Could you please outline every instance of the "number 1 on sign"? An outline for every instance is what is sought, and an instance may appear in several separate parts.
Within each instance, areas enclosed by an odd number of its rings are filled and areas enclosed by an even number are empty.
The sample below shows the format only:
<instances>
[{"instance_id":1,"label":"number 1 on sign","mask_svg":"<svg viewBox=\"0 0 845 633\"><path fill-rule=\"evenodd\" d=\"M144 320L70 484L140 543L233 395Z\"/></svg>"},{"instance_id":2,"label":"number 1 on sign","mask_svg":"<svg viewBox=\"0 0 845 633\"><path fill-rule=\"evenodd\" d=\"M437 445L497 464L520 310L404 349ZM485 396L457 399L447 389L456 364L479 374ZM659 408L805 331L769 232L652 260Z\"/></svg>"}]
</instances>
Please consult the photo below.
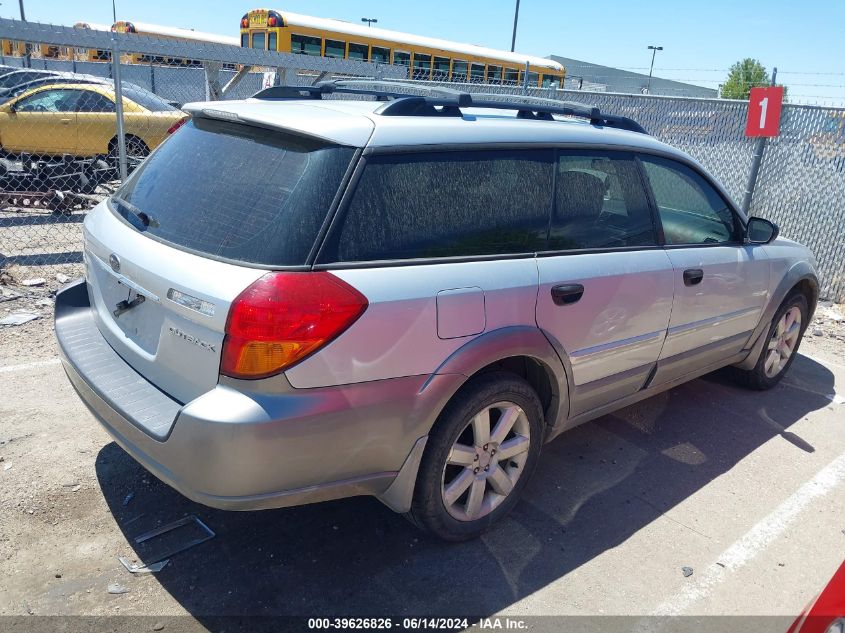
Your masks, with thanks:
<instances>
[{"instance_id":1,"label":"number 1 on sign","mask_svg":"<svg viewBox=\"0 0 845 633\"><path fill-rule=\"evenodd\" d=\"M766 97L760 101L761 110L760 117L759 125L760 129L764 129L766 120L768 102L769 98Z\"/></svg>"}]
</instances>

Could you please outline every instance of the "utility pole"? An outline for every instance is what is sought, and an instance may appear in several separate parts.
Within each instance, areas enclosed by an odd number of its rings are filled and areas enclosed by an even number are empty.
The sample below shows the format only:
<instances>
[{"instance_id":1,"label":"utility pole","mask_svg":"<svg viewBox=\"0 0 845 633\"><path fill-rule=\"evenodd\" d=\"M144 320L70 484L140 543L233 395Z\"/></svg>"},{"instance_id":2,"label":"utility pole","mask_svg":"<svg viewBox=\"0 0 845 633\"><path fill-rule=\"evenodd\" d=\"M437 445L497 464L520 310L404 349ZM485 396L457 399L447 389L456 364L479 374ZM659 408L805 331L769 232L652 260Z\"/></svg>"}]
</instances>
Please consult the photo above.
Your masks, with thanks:
<instances>
[{"instance_id":1,"label":"utility pole","mask_svg":"<svg viewBox=\"0 0 845 633\"><path fill-rule=\"evenodd\" d=\"M514 17L513 32L512 37L511 52L514 52L515 48L515 43L517 31L518 19L519 14L520 0L516 0L515 13Z\"/></svg>"},{"instance_id":2,"label":"utility pole","mask_svg":"<svg viewBox=\"0 0 845 633\"><path fill-rule=\"evenodd\" d=\"M24 42L24 50L25 54L24 59L24 67L31 68L31 56L30 47L29 43ZM26 21L24 6L23 0L19 0L20 14L22 23Z\"/></svg>"},{"instance_id":3,"label":"utility pole","mask_svg":"<svg viewBox=\"0 0 845 633\"><path fill-rule=\"evenodd\" d=\"M116 11L115 0L112 0L113 12L113 24L117 22L116 17Z\"/></svg>"},{"instance_id":4,"label":"utility pole","mask_svg":"<svg viewBox=\"0 0 845 633\"><path fill-rule=\"evenodd\" d=\"M650 94L650 89L656 52L664 50L662 46L655 46L649 45L648 49L653 51L649 75L648 80L647 91L646 89L647 94Z\"/></svg>"}]
</instances>

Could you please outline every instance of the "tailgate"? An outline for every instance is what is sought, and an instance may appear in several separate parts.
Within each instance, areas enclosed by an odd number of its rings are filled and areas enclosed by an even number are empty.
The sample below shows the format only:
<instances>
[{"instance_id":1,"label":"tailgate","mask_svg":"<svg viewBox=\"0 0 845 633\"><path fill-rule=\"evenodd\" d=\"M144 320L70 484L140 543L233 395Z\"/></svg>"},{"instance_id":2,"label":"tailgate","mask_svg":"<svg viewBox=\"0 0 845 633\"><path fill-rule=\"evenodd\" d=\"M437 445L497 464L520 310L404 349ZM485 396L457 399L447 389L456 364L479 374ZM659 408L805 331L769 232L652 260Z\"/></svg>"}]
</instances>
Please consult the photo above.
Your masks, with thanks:
<instances>
[{"instance_id":1,"label":"tailgate","mask_svg":"<svg viewBox=\"0 0 845 633\"><path fill-rule=\"evenodd\" d=\"M87 217L84 226L86 278L97 324L104 338L127 363L167 394L184 404L217 385L222 344L229 307L238 294L262 275L264 271L208 259L159 242L131 228L112 213L104 201Z\"/></svg>"}]
</instances>

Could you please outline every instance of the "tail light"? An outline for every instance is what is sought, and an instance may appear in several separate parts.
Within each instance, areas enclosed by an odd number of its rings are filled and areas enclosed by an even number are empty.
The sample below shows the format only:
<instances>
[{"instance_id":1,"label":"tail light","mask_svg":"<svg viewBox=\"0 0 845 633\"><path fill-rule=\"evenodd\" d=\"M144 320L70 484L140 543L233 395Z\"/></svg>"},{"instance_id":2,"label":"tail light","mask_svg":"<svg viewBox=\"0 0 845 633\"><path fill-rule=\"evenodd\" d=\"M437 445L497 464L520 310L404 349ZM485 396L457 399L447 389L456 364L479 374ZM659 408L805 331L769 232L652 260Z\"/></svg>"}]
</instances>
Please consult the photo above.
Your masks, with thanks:
<instances>
[{"instance_id":1,"label":"tail light","mask_svg":"<svg viewBox=\"0 0 845 633\"><path fill-rule=\"evenodd\" d=\"M368 307L368 300L352 286L328 272L287 273L267 273L239 295L230 307L222 351L221 373L236 378L256 379L274 375L294 365L335 339L355 322Z\"/></svg>"},{"instance_id":2,"label":"tail light","mask_svg":"<svg viewBox=\"0 0 845 633\"><path fill-rule=\"evenodd\" d=\"M184 117L176 122L168 128L167 133L169 135L175 132L187 122L190 117Z\"/></svg>"}]
</instances>

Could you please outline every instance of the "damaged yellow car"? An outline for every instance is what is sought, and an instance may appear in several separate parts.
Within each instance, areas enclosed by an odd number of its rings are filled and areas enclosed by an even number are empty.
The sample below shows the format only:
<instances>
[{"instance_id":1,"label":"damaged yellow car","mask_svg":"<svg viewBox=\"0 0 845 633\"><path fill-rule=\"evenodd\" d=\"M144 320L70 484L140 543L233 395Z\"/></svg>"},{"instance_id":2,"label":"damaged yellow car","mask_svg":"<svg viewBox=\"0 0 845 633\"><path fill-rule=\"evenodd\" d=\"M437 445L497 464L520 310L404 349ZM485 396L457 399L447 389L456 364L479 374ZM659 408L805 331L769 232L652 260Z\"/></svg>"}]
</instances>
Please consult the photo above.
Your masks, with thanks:
<instances>
[{"instance_id":1,"label":"damaged yellow car","mask_svg":"<svg viewBox=\"0 0 845 633\"><path fill-rule=\"evenodd\" d=\"M56 83L37 87L0 106L0 149L5 155L27 153L42 156L71 155L81 157L117 154L117 138L116 99L113 84ZM186 114L155 95L140 88L123 85L124 129L127 154L140 157L146 155L180 127L188 118Z\"/></svg>"}]
</instances>

